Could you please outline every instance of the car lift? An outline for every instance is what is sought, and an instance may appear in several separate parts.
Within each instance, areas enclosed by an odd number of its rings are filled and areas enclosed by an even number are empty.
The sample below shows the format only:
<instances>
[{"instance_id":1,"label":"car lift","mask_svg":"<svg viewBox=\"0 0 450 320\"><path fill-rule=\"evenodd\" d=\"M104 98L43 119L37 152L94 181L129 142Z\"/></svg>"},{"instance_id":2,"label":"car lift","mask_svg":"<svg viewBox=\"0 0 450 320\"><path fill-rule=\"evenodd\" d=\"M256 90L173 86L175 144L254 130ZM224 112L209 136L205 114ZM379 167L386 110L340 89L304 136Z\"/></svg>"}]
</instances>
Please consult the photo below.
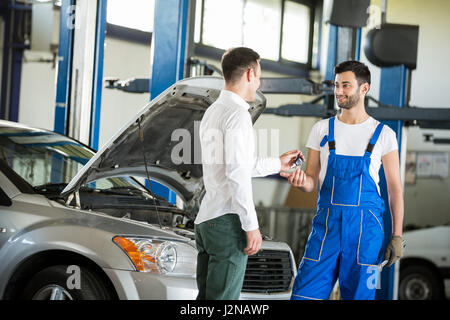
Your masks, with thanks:
<instances>
[{"instance_id":1,"label":"car lift","mask_svg":"<svg viewBox=\"0 0 450 320\"><path fill-rule=\"evenodd\" d=\"M0 118L12 121L18 121L19 113L19 105L23 52L30 47L29 40L30 34L28 29L26 28L27 22L31 20L31 5L17 2L12 0L4 1L0 4L0 16L4 16L4 34L2 67L0 107Z\"/></svg>"},{"instance_id":2,"label":"car lift","mask_svg":"<svg viewBox=\"0 0 450 320\"><path fill-rule=\"evenodd\" d=\"M60 13L60 24L56 102L55 110L54 131L63 134L68 135L90 146L94 149L98 150L99 137L101 102L101 98L103 83L103 57L106 26L106 10L107 0L90 1L86 0L68 0L62 2Z\"/></svg>"}]
</instances>

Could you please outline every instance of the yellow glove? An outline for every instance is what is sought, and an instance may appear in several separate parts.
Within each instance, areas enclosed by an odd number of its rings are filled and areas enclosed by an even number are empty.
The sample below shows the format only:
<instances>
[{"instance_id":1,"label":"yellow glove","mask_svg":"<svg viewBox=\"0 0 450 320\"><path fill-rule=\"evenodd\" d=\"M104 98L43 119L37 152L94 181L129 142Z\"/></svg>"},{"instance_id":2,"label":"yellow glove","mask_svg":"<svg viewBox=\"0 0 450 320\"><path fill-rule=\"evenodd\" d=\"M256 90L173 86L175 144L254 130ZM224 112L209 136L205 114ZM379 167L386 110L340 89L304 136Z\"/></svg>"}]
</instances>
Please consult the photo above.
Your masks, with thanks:
<instances>
[{"instance_id":1,"label":"yellow glove","mask_svg":"<svg viewBox=\"0 0 450 320\"><path fill-rule=\"evenodd\" d=\"M392 236L390 243L387 246L385 252L384 259L388 261L386 267L389 267L397 261L403 256L403 246L404 248L403 240L401 236Z\"/></svg>"}]
</instances>

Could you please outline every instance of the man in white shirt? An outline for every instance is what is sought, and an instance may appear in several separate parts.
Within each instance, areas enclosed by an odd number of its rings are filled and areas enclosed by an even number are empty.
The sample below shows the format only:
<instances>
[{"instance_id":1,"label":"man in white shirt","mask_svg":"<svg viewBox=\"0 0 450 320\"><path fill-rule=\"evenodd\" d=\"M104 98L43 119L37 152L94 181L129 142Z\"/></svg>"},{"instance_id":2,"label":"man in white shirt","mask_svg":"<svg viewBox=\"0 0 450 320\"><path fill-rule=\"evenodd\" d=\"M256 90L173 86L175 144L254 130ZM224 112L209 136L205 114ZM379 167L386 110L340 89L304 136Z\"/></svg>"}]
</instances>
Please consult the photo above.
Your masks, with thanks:
<instances>
[{"instance_id":1,"label":"man in white shirt","mask_svg":"<svg viewBox=\"0 0 450 320\"><path fill-rule=\"evenodd\" d=\"M374 299L376 286L377 273L383 264L382 259L386 260L388 268L402 256L402 230L404 210L402 186L400 176L398 146L395 134L393 130L369 116L365 111L364 98L370 87L370 70L363 64L356 61L347 61L335 66L335 97L341 112L335 117L319 121L313 126L307 143L308 153L306 173L298 168L295 173L281 175L288 178L290 184L306 192L320 190L317 205L317 212L293 288L291 299L327 299L338 277L342 299L370 300ZM384 237L383 217L385 205L380 195L378 173L382 163L387 183L390 209L392 213L393 227L391 240L383 254L382 249Z\"/></svg>"},{"instance_id":2,"label":"man in white shirt","mask_svg":"<svg viewBox=\"0 0 450 320\"><path fill-rule=\"evenodd\" d=\"M252 195L252 176L265 176L289 169L298 157L304 158L299 149L285 153L279 158L255 158L254 138L248 101L254 101L260 84L261 67L259 63L260 57L256 52L248 48L240 47L227 51L222 58L222 69L225 80L225 88L217 99L205 112L200 125L200 138L202 154L203 178L206 192L202 201L195 223L196 243L198 251L197 266L197 283L199 292L197 299L232 300L239 298L243 282L248 255L256 254L260 249L262 241Z\"/></svg>"}]
</instances>

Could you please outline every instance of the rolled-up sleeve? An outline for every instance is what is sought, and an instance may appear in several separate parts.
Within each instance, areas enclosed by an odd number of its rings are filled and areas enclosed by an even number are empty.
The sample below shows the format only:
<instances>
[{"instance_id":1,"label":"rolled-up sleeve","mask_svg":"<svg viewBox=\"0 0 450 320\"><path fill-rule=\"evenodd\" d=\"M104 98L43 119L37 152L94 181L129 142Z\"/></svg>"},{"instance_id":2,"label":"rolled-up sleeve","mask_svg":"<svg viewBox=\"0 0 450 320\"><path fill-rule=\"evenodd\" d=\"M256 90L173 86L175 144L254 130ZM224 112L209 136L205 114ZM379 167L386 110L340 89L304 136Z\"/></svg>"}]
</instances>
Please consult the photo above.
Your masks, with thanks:
<instances>
[{"instance_id":1,"label":"rolled-up sleeve","mask_svg":"<svg viewBox=\"0 0 450 320\"><path fill-rule=\"evenodd\" d=\"M224 145L224 156L227 181L236 213L239 215L242 227L246 231L251 231L259 228L258 222L253 200L252 187L252 173L255 166L253 129L250 115L247 111L243 110L232 115L225 124Z\"/></svg>"}]
</instances>

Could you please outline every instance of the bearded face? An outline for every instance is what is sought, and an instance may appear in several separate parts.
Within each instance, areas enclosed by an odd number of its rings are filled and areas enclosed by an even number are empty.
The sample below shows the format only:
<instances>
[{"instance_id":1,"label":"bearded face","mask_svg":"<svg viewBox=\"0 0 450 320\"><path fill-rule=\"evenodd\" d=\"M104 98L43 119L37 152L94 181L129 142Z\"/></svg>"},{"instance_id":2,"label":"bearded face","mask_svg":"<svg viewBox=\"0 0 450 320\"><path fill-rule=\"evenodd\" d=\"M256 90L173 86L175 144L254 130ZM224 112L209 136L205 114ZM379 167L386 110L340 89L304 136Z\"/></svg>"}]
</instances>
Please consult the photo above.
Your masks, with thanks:
<instances>
[{"instance_id":1,"label":"bearded face","mask_svg":"<svg viewBox=\"0 0 450 320\"><path fill-rule=\"evenodd\" d=\"M369 83L358 83L357 79L352 71L346 71L335 76L334 89L334 93L337 104L339 108L344 109L350 109L360 104L362 98L363 99L369 88Z\"/></svg>"},{"instance_id":2,"label":"bearded face","mask_svg":"<svg viewBox=\"0 0 450 320\"><path fill-rule=\"evenodd\" d=\"M335 95L338 107L344 109L350 109L357 105L360 99L359 93L358 92L352 95Z\"/></svg>"}]
</instances>

